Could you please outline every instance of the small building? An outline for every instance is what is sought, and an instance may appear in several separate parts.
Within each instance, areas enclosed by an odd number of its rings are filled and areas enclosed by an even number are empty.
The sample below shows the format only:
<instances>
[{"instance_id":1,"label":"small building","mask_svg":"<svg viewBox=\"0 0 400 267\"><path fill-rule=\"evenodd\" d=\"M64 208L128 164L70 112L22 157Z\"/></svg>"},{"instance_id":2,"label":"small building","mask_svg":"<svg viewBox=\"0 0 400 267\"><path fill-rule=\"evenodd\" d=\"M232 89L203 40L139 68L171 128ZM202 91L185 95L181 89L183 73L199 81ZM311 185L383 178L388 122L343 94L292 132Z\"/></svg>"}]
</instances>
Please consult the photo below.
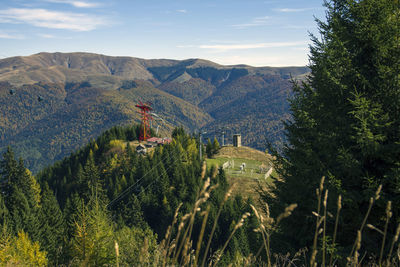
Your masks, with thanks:
<instances>
[{"instance_id":1,"label":"small building","mask_svg":"<svg viewBox=\"0 0 400 267\"><path fill-rule=\"evenodd\" d=\"M233 137L233 146L236 147L241 147L241 135L239 134L234 134Z\"/></svg>"},{"instance_id":2,"label":"small building","mask_svg":"<svg viewBox=\"0 0 400 267\"><path fill-rule=\"evenodd\" d=\"M139 154L145 155L147 151L146 147L142 144L139 144L136 148L136 152Z\"/></svg>"},{"instance_id":3,"label":"small building","mask_svg":"<svg viewBox=\"0 0 400 267\"><path fill-rule=\"evenodd\" d=\"M160 138L156 137L152 137L148 139L147 140L147 144L149 144L151 146L157 146L171 143L172 141L172 139L168 138Z\"/></svg>"}]
</instances>

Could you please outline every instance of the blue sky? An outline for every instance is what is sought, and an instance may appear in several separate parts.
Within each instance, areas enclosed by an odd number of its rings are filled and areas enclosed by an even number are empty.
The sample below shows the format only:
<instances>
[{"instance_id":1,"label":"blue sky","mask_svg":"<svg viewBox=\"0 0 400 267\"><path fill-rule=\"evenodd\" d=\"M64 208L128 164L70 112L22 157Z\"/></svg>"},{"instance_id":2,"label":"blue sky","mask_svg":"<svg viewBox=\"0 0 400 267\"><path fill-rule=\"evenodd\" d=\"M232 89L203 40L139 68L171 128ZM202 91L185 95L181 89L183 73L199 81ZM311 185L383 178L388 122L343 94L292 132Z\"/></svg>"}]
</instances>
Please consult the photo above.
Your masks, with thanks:
<instances>
[{"instance_id":1,"label":"blue sky","mask_svg":"<svg viewBox=\"0 0 400 267\"><path fill-rule=\"evenodd\" d=\"M308 64L309 32L318 33L314 17L324 20L323 0L115 0L1 0L0 5L0 58L22 55L29 55L40 52L90 52L116 56L130 56L149 59L154 58L184 59L191 58L207 59L224 65L245 64L256 66L299 66Z\"/></svg>"}]
</instances>

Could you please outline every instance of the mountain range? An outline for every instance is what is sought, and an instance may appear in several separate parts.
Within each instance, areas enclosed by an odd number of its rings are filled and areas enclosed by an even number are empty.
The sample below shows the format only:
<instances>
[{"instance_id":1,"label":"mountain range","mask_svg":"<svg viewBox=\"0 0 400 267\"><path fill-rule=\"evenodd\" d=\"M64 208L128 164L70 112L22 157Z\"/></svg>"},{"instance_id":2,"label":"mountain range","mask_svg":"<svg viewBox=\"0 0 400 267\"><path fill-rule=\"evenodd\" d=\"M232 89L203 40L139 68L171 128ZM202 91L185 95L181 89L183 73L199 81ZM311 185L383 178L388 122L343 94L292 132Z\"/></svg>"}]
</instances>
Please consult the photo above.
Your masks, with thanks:
<instances>
[{"instance_id":1,"label":"mountain range","mask_svg":"<svg viewBox=\"0 0 400 267\"><path fill-rule=\"evenodd\" d=\"M114 57L89 53L41 53L30 56L0 59L0 141L0 152L10 144L19 156L23 158L30 169L36 172L46 165L61 159L112 126L138 123L140 119L135 106L139 101L151 102L155 113L165 121L153 120L153 127L159 126L162 134L167 134L173 127L182 125L191 132L202 130L208 133L205 137L219 137L220 131L225 131L227 138L234 133L242 133L243 144L263 150L267 140L279 147L284 139L282 121L290 118L287 98L291 95L291 79L304 79L309 72L308 67L253 67L245 65L224 66L205 60L197 59L179 60L157 59L148 60L130 57Z\"/></svg>"}]
</instances>

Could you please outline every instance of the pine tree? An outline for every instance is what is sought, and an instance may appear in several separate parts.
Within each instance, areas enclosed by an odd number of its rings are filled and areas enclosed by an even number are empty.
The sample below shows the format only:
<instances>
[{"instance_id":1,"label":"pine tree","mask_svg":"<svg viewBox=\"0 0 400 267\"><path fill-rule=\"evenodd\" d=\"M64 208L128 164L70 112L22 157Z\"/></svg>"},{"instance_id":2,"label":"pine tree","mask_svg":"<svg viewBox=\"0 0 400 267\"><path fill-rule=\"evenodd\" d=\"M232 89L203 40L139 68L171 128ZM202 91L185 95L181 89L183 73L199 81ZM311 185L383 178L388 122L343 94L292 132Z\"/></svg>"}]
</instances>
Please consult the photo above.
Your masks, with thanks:
<instances>
[{"instance_id":1,"label":"pine tree","mask_svg":"<svg viewBox=\"0 0 400 267\"><path fill-rule=\"evenodd\" d=\"M157 237L149 228L143 229L135 227L130 228L128 227L124 227L116 232L116 241L118 242L120 255L120 262L121 266L150 266L156 262L157 250Z\"/></svg>"},{"instance_id":2,"label":"pine tree","mask_svg":"<svg viewBox=\"0 0 400 267\"><path fill-rule=\"evenodd\" d=\"M125 201L121 201L118 205L116 211L116 215L119 216L120 220L119 224L120 226L135 227L142 228L142 229L146 228L147 224L144 220L143 216L143 212L142 212L140 203L135 194L131 194Z\"/></svg>"},{"instance_id":3,"label":"pine tree","mask_svg":"<svg viewBox=\"0 0 400 267\"><path fill-rule=\"evenodd\" d=\"M102 266L112 264L114 263L115 254L113 249L114 245L112 224L107 211L105 209L100 203L98 199L95 198L90 200L89 205L82 207L74 223L75 228L74 235L71 245L71 251L73 256L79 261L80 265L87 266Z\"/></svg>"},{"instance_id":4,"label":"pine tree","mask_svg":"<svg viewBox=\"0 0 400 267\"><path fill-rule=\"evenodd\" d=\"M208 158L211 158L213 154L213 146L210 139L208 137L206 148L206 153Z\"/></svg>"},{"instance_id":5,"label":"pine tree","mask_svg":"<svg viewBox=\"0 0 400 267\"><path fill-rule=\"evenodd\" d=\"M0 176L1 174L0 184L2 188L3 189L1 193L6 197L10 195L12 191L12 185L13 181L17 179L18 165L17 161L15 159L14 154L11 148L9 146L7 150L3 155L3 159L0 163Z\"/></svg>"},{"instance_id":6,"label":"pine tree","mask_svg":"<svg viewBox=\"0 0 400 267\"><path fill-rule=\"evenodd\" d=\"M218 152L219 148L220 150L220 145L216 137L215 136L213 142L212 146L213 154L219 153Z\"/></svg>"},{"instance_id":7,"label":"pine tree","mask_svg":"<svg viewBox=\"0 0 400 267\"><path fill-rule=\"evenodd\" d=\"M42 247L48 252L48 258L50 263L55 265L59 262L59 258L63 253L62 249L65 247L63 243L65 235L66 235L65 222L64 218L57 201L52 191L45 182L43 189L42 201L41 210L41 224L43 228L43 236L41 240Z\"/></svg>"},{"instance_id":8,"label":"pine tree","mask_svg":"<svg viewBox=\"0 0 400 267\"><path fill-rule=\"evenodd\" d=\"M107 198L106 193L104 188L104 184L94 160L94 156L92 150L90 150L86 163L83 169L82 176L80 184L80 190L83 194L87 201L91 196L95 196L100 202L105 203L107 202Z\"/></svg>"},{"instance_id":9,"label":"pine tree","mask_svg":"<svg viewBox=\"0 0 400 267\"><path fill-rule=\"evenodd\" d=\"M400 68L400 51L399 40L400 32L399 7L394 0L334 0L326 3L327 9L327 22L318 21L322 40L312 36L310 63L311 73L306 82L294 84L294 98L290 100L293 119L285 125L289 143L284 150L284 155L278 158L276 165L285 182L276 182L276 199L266 197L269 203L273 203L273 212L278 215L286 205L297 203L298 207L288 219L282 222L282 230L276 241L297 249L310 245L315 219L312 214L316 207L315 189L318 188L322 176L326 176L325 188L329 189L328 207L335 211L335 203L340 193L345 201L341 219L347 223L342 225L338 240L344 248L351 246L367 208L369 199L376 190L379 184L383 185L384 195L369 222L378 227L382 222L378 219L384 216L384 201L389 200L395 201L394 215L398 217L400 204L399 180L400 128L400 80L398 76ZM368 238L363 238L364 245L368 250L373 251L380 237L371 233Z\"/></svg>"},{"instance_id":10,"label":"pine tree","mask_svg":"<svg viewBox=\"0 0 400 267\"><path fill-rule=\"evenodd\" d=\"M3 156L3 160L0 165L1 169L2 183L3 190L0 191L3 196L5 210L9 213L7 225L9 225L11 234L16 234L20 231L26 232L35 241L39 241L41 237L41 229L39 217L40 205L40 187L35 178L31 175L30 171L25 168L21 158L18 163L15 159L13 151L9 147L7 151Z\"/></svg>"}]
</instances>

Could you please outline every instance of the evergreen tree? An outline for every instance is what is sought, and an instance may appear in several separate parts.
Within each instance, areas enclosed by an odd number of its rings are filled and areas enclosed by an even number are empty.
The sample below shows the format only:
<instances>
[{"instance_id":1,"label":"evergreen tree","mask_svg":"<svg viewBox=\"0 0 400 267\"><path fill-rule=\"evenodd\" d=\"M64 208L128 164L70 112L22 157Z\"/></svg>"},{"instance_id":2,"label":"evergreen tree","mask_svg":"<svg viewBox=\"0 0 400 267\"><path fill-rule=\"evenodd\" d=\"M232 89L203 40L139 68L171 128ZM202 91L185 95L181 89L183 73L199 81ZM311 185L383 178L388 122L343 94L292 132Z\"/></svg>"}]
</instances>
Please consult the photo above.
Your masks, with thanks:
<instances>
[{"instance_id":1,"label":"evergreen tree","mask_svg":"<svg viewBox=\"0 0 400 267\"><path fill-rule=\"evenodd\" d=\"M8 221L10 220L9 215L9 213L4 201L4 199L0 193L0 227L5 226L7 226Z\"/></svg>"},{"instance_id":2,"label":"evergreen tree","mask_svg":"<svg viewBox=\"0 0 400 267\"><path fill-rule=\"evenodd\" d=\"M35 241L39 241L41 236L41 229L39 217L40 205L40 187L33 176L31 175L30 171L25 168L21 158L18 163L15 159L13 151L9 147L7 151L4 155L0 165L1 169L1 177L3 190L0 191L3 196L2 198L4 202L4 211L7 211L9 214L7 222L10 228L11 234L16 234L21 231L25 232Z\"/></svg>"},{"instance_id":3,"label":"evergreen tree","mask_svg":"<svg viewBox=\"0 0 400 267\"><path fill-rule=\"evenodd\" d=\"M99 199L100 202L105 203L107 202L107 198L104 187L104 184L94 160L94 155L91 149L89 152L88 158L85 165L83 169L82 178L80 185L80 190L83 191L84 196L87 201L90 197Z\"/></svg>"},{"instance_id":4,"label":"evergreen tree","mask_svg":"<svg viewBox=\"0 0 400 267\"><path fill-rule=\"evenodd\" d=\"M32 242L29 237L24 231L20 231L17 236L13 237L9 235L5 234L0 237L0 266L47 266L48 261L46 255L47 253L41 249L38 242Z\"/></svg>"},{"instance_id":5,"label":"evergreen tree","mask_svg":"<svg viewBox=\"0 0 400 267\"><path fill-rule=\"evenodd\" d=\"M120 260L121 266L150 266L156 262L157 250L157 237L149 228L143 229L135 227L130 228L128 227L124 227L116 232L116 240L119 246Z\"/></svg>"},{"instance_id":6,"label":"evergreen tree","mask_svg":"<svg viewBox=\"0 0 400 267\"><path fill-rule=\"evenodd\" d=\"M219 148L220 150L220 145L216 137L215 136L213 142L212 146L213 154L219 153L218 152Z\"/></svg>"},{"instance_id":7,"label":"evergreen tree","mask_svg":"<svg viewBox=\"0 0 400 267\"><path fill-rule=\"evenodd\" d=\"M3 155L3 159L0 163L0 173L1 177L0 181L0 185L3 189L1 193L5 195L3 196L5 197L9 196L12 192L12 187L13 181L17 180L18 173L18 164L16 160L15 159L14 154L11 148L9 146L7 150Z\"/></svg>"},{"instance_id":8,"label":"evergreen tree","mask_svg":"<svg viewBox=\"0 0 400 267\"><path fill-rule=\"evenodd\" d=\"M186 136L185 130L184 130L182 126L180 127L178 127L174 129L172 133L172 137L175 139L179 136Z\"/></svg>"},{"instance_id":9,"label":"evergreen tree","mask_svg":"<svg viewBox=\"0 0 400 267\"><path fill-rule=\"evenodd\" d=\"M90 200L89 205L83 206L79 213L75 222L74 223L75 227L74 236L71 243L71 250L72 254L82 266L101 266L113 264L115 259L113 233L112 224L107 211L105 210L104 206L100 205L99 200L95 198Z\"/></svg>"},{"instance_id":10,"label":"evergreen tree","mask_svg":"<svg viewBox=\"0 0 400 267\"><path fill-rule=\"evenodd\" d=\"M211 158L213 154L213 146L210 139L208 137L206 148L206 153L208 158Z\"/></svg>"},{"instance_id":11,"label":"evergreen tree","mask_svg":"<svg viewBox=\"0 0 400 267\"><path fill-rule=\"evenodd\" d=\"M118 204L115 214L119 217L119 225L122 229L123 226L131 227L146 228L147 224L144 220L143 216L143 212L142 212L140 203L136 196L132 193L126 200Z\"/></svg>"},{"instance_id":12,"label":"evergreen tree","mask_svg":"<svg viewBox=\"0 0 400 267\"><path fill-rule=\"evenodd\" d=\"M336 208L335 203L340 193L345 201L343 208L341 229L337 241L346 249L352 245L367 209L369 200L381 183L384 193L369 221L373 225L383 227L380 218L384 216L385 201L390 200L395 201L393 213L398 217L400 209L399 159L400 149L400 80L398 76L400 68L400 51L399 40L400 32L399 7L395 0L336 0L326 2L327 12L327 22L318 21L321 38L312 37L310 62L311 73L306 82L293 84L295 96L291 100L292 120L285 125L289 144L285 147L283 156L279 156L276 165L285 182L277 181L275 191L277 198L266 197L267 201L273 204L273 212L278 215L284 207L292 203L297 203L298 207L288 219L283 221L281 234L275 238L277 242L288 242L282 246L298 249L311 244L315 218L312 214L317 205L315 190L318 186L322 176L326 176L325 188L329 189L328 205L334 214ZM363 237L363 247L373 252L380 237L370 233L367 239ZM391 225L388 230L393 233L394 229Z\"/></svg>"},{"instance_id":13,"label":"evergreen tree","mask_svg":"<svg viewBox=\"0 0 400 267\"><path fill-rule=\"evenodd\" d=\"M52 190L48 186L46 182L43 188L41 212L41 224L43 228L43 236L41 240L42 247L48 252L48 258L50 263L56 265L59 261L59 257L63 254L64 242L64 238L66 234L65 223L64 218L57 201L54 195Z\"/></svg>"}]
</instances>

